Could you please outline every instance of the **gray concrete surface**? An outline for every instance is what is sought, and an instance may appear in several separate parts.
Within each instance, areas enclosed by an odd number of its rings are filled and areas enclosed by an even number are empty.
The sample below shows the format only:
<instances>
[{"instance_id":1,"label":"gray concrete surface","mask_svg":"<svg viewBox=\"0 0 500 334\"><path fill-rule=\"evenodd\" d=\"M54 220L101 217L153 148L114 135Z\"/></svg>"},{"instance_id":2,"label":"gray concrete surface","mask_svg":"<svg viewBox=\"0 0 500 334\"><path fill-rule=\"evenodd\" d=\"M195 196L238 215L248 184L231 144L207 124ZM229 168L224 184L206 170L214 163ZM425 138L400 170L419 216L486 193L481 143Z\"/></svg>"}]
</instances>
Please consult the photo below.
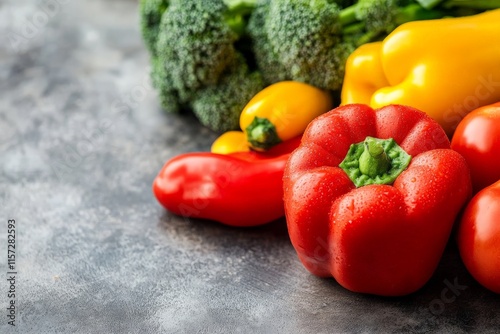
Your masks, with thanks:
<instances>
[{"instance_id":1,"label":"gray concrete surface","mask_svg":"<svg viewBox=\"0 0 500 334\"><path fill-rule=\"evenodd\" d=\"M208 149L216 135L198 125L191 116L166 115L159 109L157 96L150 86L148 76L148 56L138 32L137 1L99 1L53 0L31 1L0 1L0 204L0 269L6 278L0 281L0 333L404 333L408 332L471 333L492 333L500 328L500 298L477 285L465 271L451 243L433 279L419 292L405 298L381 298L350 293L330 279L315 278L302 268L289 241L284 219L259 228L235 229L211 222L183 219L170 214L157 204L151 192L151 183L164 162L179 153ZM16 220L16 327L8 324L7 219ZM455 283L462 287L453 291L448 286Z\"/></svg>"}]
</instances>

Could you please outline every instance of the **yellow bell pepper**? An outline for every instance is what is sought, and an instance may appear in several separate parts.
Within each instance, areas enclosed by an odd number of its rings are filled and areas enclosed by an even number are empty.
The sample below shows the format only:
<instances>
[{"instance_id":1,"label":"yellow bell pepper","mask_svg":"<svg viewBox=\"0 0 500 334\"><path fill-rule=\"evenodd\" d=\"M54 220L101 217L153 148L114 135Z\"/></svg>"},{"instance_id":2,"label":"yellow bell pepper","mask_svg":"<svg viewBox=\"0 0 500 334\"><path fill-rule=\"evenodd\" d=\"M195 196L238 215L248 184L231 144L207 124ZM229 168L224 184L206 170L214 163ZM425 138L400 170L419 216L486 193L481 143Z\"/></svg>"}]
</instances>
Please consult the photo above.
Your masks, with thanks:
<instances>
[{"instance_id":1,"label":"yellow bell pepper","mask_svg":"<svg viewBox=\"0 0 500 334\"><path fill-rule=\"evenodd\" d=\"M363 45L353 52L347 61L344 81L341 96L341 104L363 103L375 108L390 104L400 104L412 106L426 112L442 126L450 137L459 122L467 113L481 106L500 101L500 8L480 14L466 17L410 22L400 26L382 41Z\"/></svg>"},{"instance_id":2,"label":"yellow bell pepper","mask_svg":"<svg viewBox=\"0 0 500 334\"><path fill-rule=\"evenodd\" d=\"M233 131L224 134L214 142L211 149L212 153L220 153L224 154L242 151L242 145L255 150L266 150L279 143L290 139L302 134L309 123L315 118L334 107L330 93L307 84L293 81L283 81L271 85L259 92L250 100L241 113L240 122L241 132Z\"/></svg>"}]
</instances>

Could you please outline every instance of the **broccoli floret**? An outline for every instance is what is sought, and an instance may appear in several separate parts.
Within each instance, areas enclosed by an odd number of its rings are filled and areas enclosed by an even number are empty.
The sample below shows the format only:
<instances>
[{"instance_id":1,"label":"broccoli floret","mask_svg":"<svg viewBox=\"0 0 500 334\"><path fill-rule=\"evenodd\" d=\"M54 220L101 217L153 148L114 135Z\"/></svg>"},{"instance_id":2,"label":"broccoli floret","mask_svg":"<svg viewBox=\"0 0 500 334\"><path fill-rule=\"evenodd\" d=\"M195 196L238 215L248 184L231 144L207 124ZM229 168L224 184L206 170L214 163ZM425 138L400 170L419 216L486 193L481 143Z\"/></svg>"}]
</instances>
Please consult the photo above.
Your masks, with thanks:
<instances>
[{"instance_id":1,"label":"broccoli floret","mask_svg":"<svg viewBox=\"0 0 500 334\"><path fill-rule=\"evenodd\" d=\"M163 109L169 112L179 112L181 108L179 98L176 92L172 87L168 74L165 70L162 62L159 60L156 47L162 14L167 10L170 1L164 0L141 0L139 4L141 31L144 40L151 57L151 76L152 84L157 90L160 103Z\"/></svg>"},{"instance_id":2,"label":"broccoli floret","mask_svg":"<svg viewBox=\"0 0 500 334\"><path fill-rule=\"evenodd\" d=\"M341 88L344 74L345 62L348 55L354 50L354 46L342 40L342 27L338 19L341 8L334 2L326 0L270 0L269 9L265 18L264 29L272 52L276 55L281 67L286 69L290 78L297 81L301 81L328 90L337 90Z\"/></svg>"},{"instance_id":3,"label":"broccoli floret","mask_svg":"<svg viewBox=\"0 0 500 334\"><path fill-rule=\"evenodd\" d=\"M153 87L157 90L160 103L163 110L170 112L176 113L186 108L186 107L181 104L179 97L176 90L173 87L171 83L170 77L165 70L163 62L157 57L151 57L151 64L152 67L151 72L151 78Z\"/></svg>"},{"instance_id":4,"label":"broccoli floret","mask_svg":"<svg viewBox=\"0 0 500 334\"><path fill-rule=\"evenodd\" d=\"M369 31L384 32L388 33L395 28L395 21L398 10L400 1L396 0L376 0L374 1L360 0L355 9L356 20L365 22L365 29Z\"/></svg>"},{"instance_id":5,"label":"broccoli floret","mask_svg":"<svg viewBox=\"0 0 500 334\"><path fill-rule=\"evenodd\" d=\"M216 84L221 74L237 56L233 44L237 40L237 35L226 23L224 16L226 7L222 0L183 0L181 1L172 1L167 11L163 14L161 22L157 45L157 52L172 80L172 85L177 91L182 102L188 102L196 91L208 85Z\"/></svg>"},{"instance_id":6,"label":"broccoli floret","mask_svg":"<svg viewBox=\"0 0 500 334\"><path fill-rule=\"evenodd\" d=\"M293 79L285 67L282 64L277 54L274 50L267 37L266 25L265 25L267 16L269 11L269 1L262 1L255 9L250 17L247 29L252 41L252 47L255 58L255 61L262 74L265 83L269 85L281 81Z\"/></svg>"},{"instance_id":7,"label":"broccoli floret","mask_svg":"<svg viewBox=\"0 0 500 334\"><path fill-rule=\"evenodd\" d=\"M168 0L141 0L139 4L140 20L140 26L142 35L148 50L152 56L157 56L156 46L161 18L166 9L168 8L169 2Z\"/></svg>"},{"instance_id":8,"label":"broccoli floret","mask_svg":"<svg viewBox=\"0 0 500 334\"><path fill-rule=\"evenodd\" d=\"M220 76L234 60L237 54L234 44L244 29L255 0L206 0L202 1L192 0L140 0L141 28L144 40L150 52L152 69L151 74L153 85L159 92L160 103L166 111L177 111L189 107L195 94L206 86L216 84Z\"/></svg>"},{"instance_id":9,"label":"broccoli floret","mask_svg":"<svg viewBox=\"0 0 500 334\"><path fill-rule=\"evenodd\" d=\"M203 125L215 131L220 132L239 129L239 121L240 115L245 106L252 97L264 88L264 83L261 75L258 71L250 72L243 57L238 57L234 63L222 75L217 85L212 85L198 91L194 100L192 107L194 113Z\"/></svg>"}]
</instances>

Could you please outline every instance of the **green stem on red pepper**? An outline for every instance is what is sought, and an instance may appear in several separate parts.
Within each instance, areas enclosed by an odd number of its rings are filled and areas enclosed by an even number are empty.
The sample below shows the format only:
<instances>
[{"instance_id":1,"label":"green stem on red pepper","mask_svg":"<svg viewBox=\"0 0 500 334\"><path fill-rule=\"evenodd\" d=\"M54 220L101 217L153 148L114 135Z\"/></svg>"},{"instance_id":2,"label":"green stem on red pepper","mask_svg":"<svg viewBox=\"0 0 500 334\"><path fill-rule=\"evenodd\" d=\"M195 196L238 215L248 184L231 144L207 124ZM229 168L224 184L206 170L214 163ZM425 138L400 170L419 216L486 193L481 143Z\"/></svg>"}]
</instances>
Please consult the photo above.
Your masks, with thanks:
<instances>
[{"instance_id":1,"label":"green stem on red pepper","mask_svg":"<svg viewBox=\"0 0 500 334\"><path fill-rule=\"evenodd\" d=\"M359 158L359 168L362 174L367 175L374 178L378 175L382 175L386 173L390 168L391 164L387 155L381 143L373 138L367 137L364 142L364 150Z\"/></svg>"},{"instance_id":2,"label":"green stem on red pepper","mask_svg":"<svg viewBox=\"0 0 500 334\"><path fill-rule=\"evenodd\" d=\"M367 136L363 142L351 145L345 158L339 165L347 174L356 186L359 187L371 184L392 184L395 180L408 166L411 160L411 156L406 153L392 138L388 139L380 139Z\"/></svg>"}]
</instances>

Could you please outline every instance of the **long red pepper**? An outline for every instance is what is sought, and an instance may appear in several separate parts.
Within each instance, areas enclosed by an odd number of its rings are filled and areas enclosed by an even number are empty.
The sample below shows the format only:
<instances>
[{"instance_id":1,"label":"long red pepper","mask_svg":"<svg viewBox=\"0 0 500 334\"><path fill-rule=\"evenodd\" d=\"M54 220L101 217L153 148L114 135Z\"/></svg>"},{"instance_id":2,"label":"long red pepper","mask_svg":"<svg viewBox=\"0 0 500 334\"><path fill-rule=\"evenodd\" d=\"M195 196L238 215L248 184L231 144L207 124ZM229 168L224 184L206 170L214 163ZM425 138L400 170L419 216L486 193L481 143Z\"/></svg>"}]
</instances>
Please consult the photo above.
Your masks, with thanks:
<instances>
[{"instance_id":1,"label":"long red pepper","mask_svg":"<svg viewBox=\"0 0 500 334\"><path fill-rule=\"evenodd\" d=\"M153 182L153 191L158 201L172 213L186 217L209 219L233 226L253 226L265 224L284 216L283 191L282 180L285 164L290 154L300 143L300 137L296 137L274 147L265 153L257 152L239 152L226 155L210 153L190 153L180 155L172 159L165 164Z\"/></svg>"}]
</instances>

